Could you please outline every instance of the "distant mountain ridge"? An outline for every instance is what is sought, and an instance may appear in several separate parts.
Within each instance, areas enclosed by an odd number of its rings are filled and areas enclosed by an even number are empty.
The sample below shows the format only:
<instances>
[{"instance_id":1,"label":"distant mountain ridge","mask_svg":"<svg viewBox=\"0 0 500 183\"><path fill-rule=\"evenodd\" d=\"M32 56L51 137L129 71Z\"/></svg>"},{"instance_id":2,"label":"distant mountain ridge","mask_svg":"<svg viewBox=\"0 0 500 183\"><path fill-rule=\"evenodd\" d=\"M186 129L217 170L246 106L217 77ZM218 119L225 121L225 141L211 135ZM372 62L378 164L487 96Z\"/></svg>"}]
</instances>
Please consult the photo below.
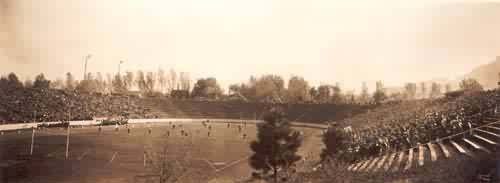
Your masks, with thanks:
<instances>
[{"instance_id":1,"label":"distant mountain ridge","mask_svg":"<svg viewBox=\"0 0 500 183\"><path fill-rule=\"evenodd\" d=\"M469 73L464 76L466 78L473 78L477 80L478 82L482 84L485 89L489 89L496 88L498 87L498 83L500 80L500 75L499 77L500 69L500 56L497 56L495 60L495 61L492 62L475 68Z\"/></svg>"}]
</instances>

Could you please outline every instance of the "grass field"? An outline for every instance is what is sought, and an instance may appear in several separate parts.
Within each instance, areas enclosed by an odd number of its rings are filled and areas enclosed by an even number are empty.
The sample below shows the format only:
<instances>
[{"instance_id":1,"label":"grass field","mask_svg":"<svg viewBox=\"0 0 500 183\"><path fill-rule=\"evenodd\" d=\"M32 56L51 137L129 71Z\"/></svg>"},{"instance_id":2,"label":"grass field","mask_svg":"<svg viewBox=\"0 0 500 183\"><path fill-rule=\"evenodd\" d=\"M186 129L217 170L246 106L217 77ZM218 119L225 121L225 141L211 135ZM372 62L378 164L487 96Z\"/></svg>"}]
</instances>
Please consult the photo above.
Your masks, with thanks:
<instances>
[{"instance_id":1,"label":"grass field","mask_svg":"<svg viewBox=\"0 0 500 183\"><path fill-rule=\"evenodd\" d=\"M182 174L181 182L208 182L215 179L220 180L243 180L249 177L252 171L248 164L247 158L251 155L249 144L256 136L256 126L252 124L243 125L240 133L235 123L228 128L226 123L211 123L212 131L208 137L208 128L199 123L181 123L175 123L176 129L172 128L170 124L164 123L152 125L152 134L148 134L149 125L141 124L130 125L131 131L129 135L123 125L117 133L113 127L104 127L100 134L97 127L72 128L70 137L69 156L68 160L65 159L66 129L52 129L40 130L36 132L33 156L28 163L26 173L21 176L10 178L9 182L31 183L84 182L100 182L113 183L142 181L134 178L138 175L147 174L144 167L144 152L161 148L166 146L168 150L168 156L189 169ZM16 159L20 154L30 154L31 130L20 133L10 132L0 136L0 161ZM320 136L321 131L317 129L296 127L296 129L304 132L304 141L299 153L309 161L318 160L322 145ZM186 131L189 135L181 136L181 130ZM243 134L247 134L247 138L243 139Z\"/></svg>"}]
</instances>

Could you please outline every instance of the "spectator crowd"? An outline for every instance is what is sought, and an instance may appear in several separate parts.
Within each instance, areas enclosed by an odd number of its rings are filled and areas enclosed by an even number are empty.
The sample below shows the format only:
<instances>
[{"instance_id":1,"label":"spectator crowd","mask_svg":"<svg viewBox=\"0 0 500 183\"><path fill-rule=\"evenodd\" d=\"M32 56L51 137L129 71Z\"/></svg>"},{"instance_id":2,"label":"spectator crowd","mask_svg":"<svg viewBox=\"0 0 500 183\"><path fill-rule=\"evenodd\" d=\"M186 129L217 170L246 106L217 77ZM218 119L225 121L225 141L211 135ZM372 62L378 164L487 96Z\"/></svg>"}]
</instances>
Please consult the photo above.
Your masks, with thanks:
<instances>
[{"instance_id":1,"label":"spectator crowd","mask_svg":"<svg viewBox=\"0 0 500 183\"><path fill-rule=\"evenodd\" d=\"M494 117L499 111L497 103L500 94L500 90L491 90L478 92L468 93L456 98L444 98L438 99L432 102L428 101L412 101L414 107L402 106L408 103L380 109L380 112L376 112L378 115L383 114L389 116L385 118L372 118L364 119L360 117L356 117L351 119L362 120L366 120L366 126L345 132L345 136L344 157L349 157L349 159L358 159L373 156L380 155L381 153L402 150L426 143L433 140L437 140L448 136L467 131L470 129L487 123L486 117ZM371 117L374 115L365 115L365 117ZM390 108L393 111L385 111Z\"/></svg>"}]
</instances>

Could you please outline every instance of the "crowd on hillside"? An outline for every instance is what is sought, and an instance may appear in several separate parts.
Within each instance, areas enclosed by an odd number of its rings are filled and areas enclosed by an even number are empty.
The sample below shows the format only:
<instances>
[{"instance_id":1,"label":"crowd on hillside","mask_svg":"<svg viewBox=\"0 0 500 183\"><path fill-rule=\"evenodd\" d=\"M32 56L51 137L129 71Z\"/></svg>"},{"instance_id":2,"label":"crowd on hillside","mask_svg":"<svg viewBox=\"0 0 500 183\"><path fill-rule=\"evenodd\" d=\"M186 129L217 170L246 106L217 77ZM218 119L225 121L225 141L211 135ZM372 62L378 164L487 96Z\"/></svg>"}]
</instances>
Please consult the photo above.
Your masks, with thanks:
<instances>
[{"instance_id":1,"label":"crowd on hillside","mask_svg":"<svg viewBox=\"0 0 500 183\"><path fill-rule=\"evenodd\" d=\"M391 108L394 110L386 113L381 112L380 115L391 113L390 117L386 117L384 122L378 121L373 125L368 124L366 127L346 133L348 135L347 152L351 154L355 159L377 155L384 152L401 150L412 147L445 137L462 132L486 123L484 117L491 117L500 112L497 106L497 99L500 94L500 90L493 90L466 94L454 99L444 99L434 104L440 107L419 108L427 104L419 103L414 103L414 110L405 110L405 108Z\"/></svg>"},{"instance_id":2,"label":"crowd on hillside","mask_svg":"<svg viewBox=\"0 0 500 183\"><path fill-rule=\"evenodd\" d=\"M445 105L448 99L443 98L439 99L423 99L417 100L397 101L393 101L381 104L365 113L359 114L345 120L341 122L354 128L365 128L380 125L386 124L391 121L394 123L401 121L409 121L415 118L415 115L424 113L426 111L436 111L442 109Z\"/></svg>"},{"instance_id":3,"label":"crowd on hillside","mask_svg":"<svg viewBox=\"0 0 500 183\"><path fill-rule=\"evenodd\" d=\"M35 121L39 122L67 120L89 120L95 117L125 116L134 117L145 116L148 110L136 104L136 99L119 96L88 94L83 94L72 91L51 89L29 88L19 88L12 92L0 92L0 123L13 122L31 122Z\"/></svg>"},{"instance_id":4,"label":"crowd on hillside","mask_svg":"<svg viewBox=\"0 0 500 183\"><path fill-rule=\"evenodd\" d=\"M17 88L9 87L8 90L0 89L0 124L9 123L42 122L68 120L90 120L94 118L109 117L145 118L173 117L190 118L216 118L253 119L260 118L267 105L260 103L216 102L203 102L179 100L173 100L166 98L143 98L135 96L81 93L73 90L65 90L46 88L21 87ZM285 106L291 121L298 121L319 122L327 120L337 120L345 118L350 114L363 113L368 107L351 105L311 104L294 104Z\"/></svg>"}]
</instances>

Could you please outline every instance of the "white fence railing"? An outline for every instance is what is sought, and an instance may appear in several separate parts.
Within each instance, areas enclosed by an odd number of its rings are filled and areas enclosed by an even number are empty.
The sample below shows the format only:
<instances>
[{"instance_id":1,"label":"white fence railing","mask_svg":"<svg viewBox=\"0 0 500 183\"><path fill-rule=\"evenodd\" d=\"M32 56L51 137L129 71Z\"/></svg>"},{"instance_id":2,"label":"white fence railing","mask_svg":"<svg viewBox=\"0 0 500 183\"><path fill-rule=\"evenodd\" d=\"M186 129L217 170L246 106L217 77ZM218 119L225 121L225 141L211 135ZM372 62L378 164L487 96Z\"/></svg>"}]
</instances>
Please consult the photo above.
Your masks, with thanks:
<instances>
[{"instance_id":1,"label":"white fence railing","mask_svg":"<svg viewBox=\"0 0 500 183\"><path fill-rule=\"evenodd\" d=\"M162 118L160 119L129 119L128 122L133 124L148 123L156 123L179 122L184 122L188 123L189 122L200 123L208 120L215 123L252 123L254 124L264 122L261 120L252 120L230 119L201 119L179 118ZM20 123L12 124L0 125L0 131L16 130L23 129L27 129L35 127L39 124L54 124L60 122L40 122L36 123ZM292 126L311 128L326 129L327 127L326 125L300 122L292 122ZM70 121L70 126L80 126L97 125L101 123L96 120L84 120L80 121Z\"/></svg>"}]
</instances>

